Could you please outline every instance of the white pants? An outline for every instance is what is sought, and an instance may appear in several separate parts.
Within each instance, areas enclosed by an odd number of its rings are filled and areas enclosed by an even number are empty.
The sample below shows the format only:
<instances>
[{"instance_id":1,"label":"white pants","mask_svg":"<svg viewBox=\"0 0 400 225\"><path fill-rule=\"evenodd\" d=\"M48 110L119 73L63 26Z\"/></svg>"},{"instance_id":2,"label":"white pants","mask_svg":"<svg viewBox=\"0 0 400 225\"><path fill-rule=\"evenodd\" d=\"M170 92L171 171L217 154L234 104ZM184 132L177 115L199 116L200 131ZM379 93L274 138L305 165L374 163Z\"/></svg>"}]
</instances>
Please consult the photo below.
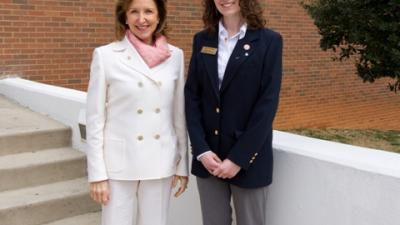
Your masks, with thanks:
<instances>
[{"instance_id":1,"label":"white pants","mask_svg":"<svg viewBox=\"0 0 400 225\"><path fill-rule=\"evenodd\" d=\"M171 191L172 177L167 178L152 180L129 181L111 180L109 181L110 189L110 200L107 205L102 207L102 225L134 225L134 208L138 209L137 210L135 221L135 225L166 225Z\"/></svg>"}]
</instances>

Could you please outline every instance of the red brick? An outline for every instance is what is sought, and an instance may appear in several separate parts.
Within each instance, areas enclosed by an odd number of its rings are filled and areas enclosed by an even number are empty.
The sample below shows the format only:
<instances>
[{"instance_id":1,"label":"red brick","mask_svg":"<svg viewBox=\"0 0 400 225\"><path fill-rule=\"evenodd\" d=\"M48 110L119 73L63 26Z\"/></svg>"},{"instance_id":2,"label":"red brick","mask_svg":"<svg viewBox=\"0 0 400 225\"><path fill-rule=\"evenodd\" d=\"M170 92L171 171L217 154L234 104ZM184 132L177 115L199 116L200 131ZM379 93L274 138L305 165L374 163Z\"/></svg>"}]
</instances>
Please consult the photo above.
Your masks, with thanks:
<instances>
[{"instance_id":1,"label":"red brick","mask_svg":"<svg viewBox=\"0 0 400 225\"><path fill-rule=\"evenodd\" d=\"M352 61L338 62L330 61L334 54L330 52L323 52L319 47L319 34L311 19L301 7L298 0L264 0L265 12L269 27L281 33L284 39L284 73L279 110L274 124L277 129L300 127L326 127L359 128L400 129L400 121L397 114L400 103L399 96L388 91L386 87L389 80L381 80L372 84L363 82L357 77ZM52 1L2 0L0 14L0 75L17 74L28 79L86 91L89 69L93 48L114 41L114 10L113 1L96 1L74 0ZM188 65L191 52L193 34L202 29L201 12L202 12L201 1L168 0L169 41L183 49L185 54L185 65Z\"/></svg>"}]
</instances>

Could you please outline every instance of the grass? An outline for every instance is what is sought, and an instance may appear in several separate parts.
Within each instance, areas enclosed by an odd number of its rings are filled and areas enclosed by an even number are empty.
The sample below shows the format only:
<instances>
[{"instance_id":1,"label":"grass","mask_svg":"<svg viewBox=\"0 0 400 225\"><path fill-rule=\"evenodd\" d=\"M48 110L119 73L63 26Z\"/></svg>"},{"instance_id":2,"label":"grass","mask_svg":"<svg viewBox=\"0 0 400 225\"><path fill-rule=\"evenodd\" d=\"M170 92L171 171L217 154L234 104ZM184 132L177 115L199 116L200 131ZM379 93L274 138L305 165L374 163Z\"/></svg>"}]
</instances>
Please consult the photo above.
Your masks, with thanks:
<instances>
[{"instance_id":1,"label":"grass","mask_svg":"<svg viewBox=\"0 0 400 225\"><path fill-rule=\"evenodd\" d=\"M400 153L400 131L394 130L386 130L388 131L368 129L367 130L345 129L292 129L290 130L284 130L287 132L293 133L316 138L320 139L327 140L359 146L366 147Z\"/></svg>"}]
</instances>

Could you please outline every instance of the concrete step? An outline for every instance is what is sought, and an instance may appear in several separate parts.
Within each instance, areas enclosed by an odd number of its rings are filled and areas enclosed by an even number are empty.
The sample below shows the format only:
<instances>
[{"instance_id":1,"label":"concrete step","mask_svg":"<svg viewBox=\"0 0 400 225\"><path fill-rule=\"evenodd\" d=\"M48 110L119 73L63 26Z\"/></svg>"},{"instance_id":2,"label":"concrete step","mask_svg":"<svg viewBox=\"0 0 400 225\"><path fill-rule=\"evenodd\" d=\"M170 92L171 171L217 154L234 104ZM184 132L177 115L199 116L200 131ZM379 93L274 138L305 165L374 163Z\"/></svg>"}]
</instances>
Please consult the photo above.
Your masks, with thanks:
<instances>
[{"instance_id":1,"label":"concrete step","mask_svg":"<svg viewBox=\"0 0 400 225\"><path fill-rule=\"evenodd\" d=\"M71 130L68 128L63 128L59 129L52 129L42 130L34 132L23 132L8 134L0 135L0 156L4 155L13 154L24 152L32 152L52 148L56 148L69 146L71 141Z\"/></svg>"},{"instance_id":2,"label":"concrete step","mask_svg":"<svg viewBox=\"0 0 400 225\"><path fill-rule=\"evenodd\" d=\"M0 225L38 225L86 213L95 212L100 211L100 206L92 201L89 196L87 178L79 178L77 179L69 180L35 187L9 191L1 192L0 195Z\"/></svg>"},{"instance_id":3,"label":"concrete step","mask_svg":"<svg viewBox=\"0 0 400 225\"><path fill-rule=\"evenodd\" d=\"M92 212L94 213L89 213L76 216L56 221L50 223L44 224L42 225L100 225L101 223L101 213L99 212Z\"/></svg>"},{"instance_id":4,"label":"concrete step","mask_svg":"<svg viewBox=\"0 0 400 225\"><path fill-rule=\"evenodd\" d=\"M47 117L47 116L36 113L13 102L5 98L0 96L0 155L14 154L24 152L35 151L45 149L69 146L71 141L71 132L70 128L62 124Z\"/></svg>"},{"instance_id":5,"label":"concrete step","mask_svg":"<svg viewBox=\"0 0 400 225\"><path fill-rule=\"evenodd\" d=\"M0 191L15 189L46 184L63 180L67 180L86 176L86 168L85 155L71 148L65 148L51 149L34 152L29 152L10 155L0 156Z\"/></svg>"}]
</instances>

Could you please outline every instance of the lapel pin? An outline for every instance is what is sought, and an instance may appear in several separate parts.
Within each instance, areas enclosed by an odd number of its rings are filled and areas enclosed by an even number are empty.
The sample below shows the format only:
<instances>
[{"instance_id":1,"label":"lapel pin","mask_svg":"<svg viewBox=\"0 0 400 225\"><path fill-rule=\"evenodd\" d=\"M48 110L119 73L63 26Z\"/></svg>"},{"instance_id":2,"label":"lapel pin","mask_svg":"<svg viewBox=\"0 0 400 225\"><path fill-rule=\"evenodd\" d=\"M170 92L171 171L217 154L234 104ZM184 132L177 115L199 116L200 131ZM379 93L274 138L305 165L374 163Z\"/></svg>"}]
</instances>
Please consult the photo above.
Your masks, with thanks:
<instances>
[{"instance_id":1,"label":"lapel pin","mask_svg":"<svg viewBox=\"0 0 400 225\"><path fill-rule=\"evenodd\" d=\"M204 46L203 46L201 50L201 53L213 55L216 55L217 51L217 48L210 47Z\"/></svg>"},{"instance_id":2,"label":"lapel pin","mask_svg":"<svg viewBox=\"0 0 400 225\"><path fill-rule=\"evenodd\" d=\"M246 52L245 55L246 56L248 56L250 54Z\"/></svg>"},{"instance_id":3,"label":"lapel pin","mask_svg":"<svg viewBox=\"0 0 400 225\"><path fill-rule=\"evenodd\" d=\"M248 44L246 44L243 46L244 50L249 50L250 49L250 45Z\"/></svg>"}]
</instances>

